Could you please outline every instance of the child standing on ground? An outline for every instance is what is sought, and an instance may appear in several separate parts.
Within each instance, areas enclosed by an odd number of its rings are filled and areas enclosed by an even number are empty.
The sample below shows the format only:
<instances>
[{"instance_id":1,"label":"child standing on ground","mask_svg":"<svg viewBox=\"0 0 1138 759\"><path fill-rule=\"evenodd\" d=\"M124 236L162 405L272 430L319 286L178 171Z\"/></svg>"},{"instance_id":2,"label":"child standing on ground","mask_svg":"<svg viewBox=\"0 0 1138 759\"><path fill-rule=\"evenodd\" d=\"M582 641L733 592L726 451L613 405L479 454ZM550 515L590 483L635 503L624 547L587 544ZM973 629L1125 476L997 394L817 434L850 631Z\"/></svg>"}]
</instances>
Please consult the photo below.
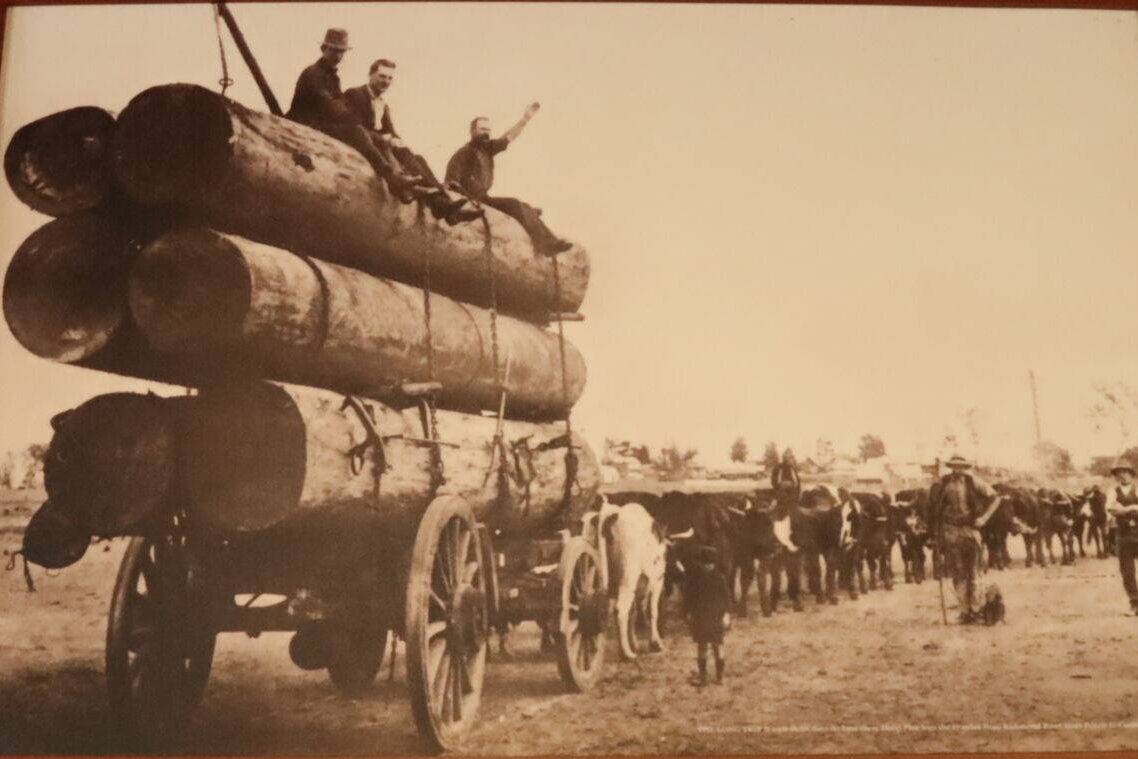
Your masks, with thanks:
<instances>
[{"instance_id":1,"label":"child standing on ground","mask_svg":"<svg viewBox=\"0 0 1138 759\"><path fill-rule=\"evenodd\" d=\"M697 660L698 672L692 676L692 684L702 687L707 684L707 654L710 647L714 655L716 672L716 684L721 683L725 666L723 651L724 637L730 625L730 606L731 596L727 578L720 565L718 551L712 546L696 546L694 559L688 567L683 597L685 611L691 635L697 646Z\"/></svg>"}]
</instances>

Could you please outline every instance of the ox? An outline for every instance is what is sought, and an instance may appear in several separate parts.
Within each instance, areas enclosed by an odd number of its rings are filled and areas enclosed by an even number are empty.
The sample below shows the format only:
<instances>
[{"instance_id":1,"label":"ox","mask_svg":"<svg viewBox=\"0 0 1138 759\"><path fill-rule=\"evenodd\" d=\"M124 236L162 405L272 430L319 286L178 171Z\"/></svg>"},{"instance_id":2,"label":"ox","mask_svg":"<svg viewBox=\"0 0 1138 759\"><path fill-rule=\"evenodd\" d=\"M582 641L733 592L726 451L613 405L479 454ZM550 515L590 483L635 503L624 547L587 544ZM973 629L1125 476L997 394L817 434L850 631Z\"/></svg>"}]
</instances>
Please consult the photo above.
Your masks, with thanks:
<instances>
[{"instance_id":1,"label":"ox","mask_svg":"<svg viewBox=\"0 0 1138 759\"><path fill-rule=\"evenodd\" d=\"M1097 558L1105 558L1105 540L1107 520L1106 505L1106 496L1099 485L1084 490L1083 494L1074 499L1075 515L1075 537L1078 542L1080 556L1086 557L1085 547L1092 542L1095 544Z\"/></svg>"},{"instance_id":2,"label":"ox","mask_svg":"<svg viewBox=\"0 0 1138 759\"><path fill-rule=\"evenodd\" d=\"M894 508L898 539L904 568L904 581L920 583L925 579L926 548L929 538L929 490L923 489L902 490L897 494Z\"/></svg>"},{"instance_id":3,"label":"ox","mask_svg":"<svg viewBox=\"0 0 1138 759\"><path fill-rule=\"evenodd\" d=\"M1007 542L1010 535L1014 534L1017 530L1014 517L1014 509L1011 500L1002 495L998 495L1001 501L987 521L980 529L981 540L987 554L987 569L993 569L1003 570L1010 567L1011 561Z\"/></svg>"},{"instance_id":4,"label":"ox","mask_svg":"<svg viewBox=\"0 0 1138 759\"><path fill-rule=\"evenodd\" d=\"M843 491L824 485L802 492L801 508L792 508L790 514L791 532L802 537L793 539L802 548L807 574L813 588L822 586L819 577L819 559L825 562L824 584L826 597L831 604L837 604L836 588L839 582L848 590L851 598L858 599L858 587L854 580L855 569L860 559L861 515L856 501Z\"/></svg>"},{"instance_id":5,"label":"ox","mask_svg":"<svg viewBox=\"0 0 1138 759\"><path fill-rule=\"evenodd\" d=\"M633 648L630 635L633 618L634 605L644 609L649 635L649 649L654 652L663 651L659 627L660 602L664 589L668 550L670 540L660 522L652 517L645 505L622 497L623 505L611 503L607 498L603 498L600 511L594 516L606 537L605 555L600 558L608 570L610 596L615 599L616 613L622 656L629 660L637 659L637 655ZM646 584L642 606L637 603L637 589L643 579ZM673 536L680 539L690 534ZM645 499L651 503L655 497Z\"/></svg>"},{"instance_id":6,"label":"ox","mask_svg":"<svg viewBox=\"0 0 1138 759\"><path fill-rule=\"evenodd\" d=\"M885 590L893 590L893 575L891 558L893 545L897 532L897 525L895 515L886 496L855 492L850 496L858 505L860 528L857 570L858 580L864 592L864 581L862 575L863 564L867 569L869 590L876 590L879 579Z\"/></svg>"}]
</instances>

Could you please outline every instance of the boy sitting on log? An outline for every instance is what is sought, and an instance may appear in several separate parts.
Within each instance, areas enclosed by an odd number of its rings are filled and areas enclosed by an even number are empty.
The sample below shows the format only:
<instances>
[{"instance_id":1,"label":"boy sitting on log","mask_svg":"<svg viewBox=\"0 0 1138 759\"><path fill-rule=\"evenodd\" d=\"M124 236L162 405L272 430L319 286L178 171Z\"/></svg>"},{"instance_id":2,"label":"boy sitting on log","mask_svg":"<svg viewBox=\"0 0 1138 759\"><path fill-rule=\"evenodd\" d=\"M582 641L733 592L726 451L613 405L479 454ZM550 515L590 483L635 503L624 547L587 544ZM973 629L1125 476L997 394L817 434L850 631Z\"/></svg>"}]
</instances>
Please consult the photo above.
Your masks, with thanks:
<instances>
[{"instance_id":1,"label":"boy sitting on log","mask_svg":"<svg viewBox=\"0 0 1138 759\"><path fill-rule=\"evenodd\" d=\"M437 218L445 218L452 223L459 221L457 214L465 203L465 199L451 199L442 187L425 184L422 177L405 173L398 163L386 157L376 145L381 142L372 136L344 100L337 68L349 48L347 31L333 28L328 30L321 48L321 57L302 72L298 79L287 118L314 128L349 145L362 154L402 201L408 203L417 198L425 202Z\"/></svg>"}]
</instances>

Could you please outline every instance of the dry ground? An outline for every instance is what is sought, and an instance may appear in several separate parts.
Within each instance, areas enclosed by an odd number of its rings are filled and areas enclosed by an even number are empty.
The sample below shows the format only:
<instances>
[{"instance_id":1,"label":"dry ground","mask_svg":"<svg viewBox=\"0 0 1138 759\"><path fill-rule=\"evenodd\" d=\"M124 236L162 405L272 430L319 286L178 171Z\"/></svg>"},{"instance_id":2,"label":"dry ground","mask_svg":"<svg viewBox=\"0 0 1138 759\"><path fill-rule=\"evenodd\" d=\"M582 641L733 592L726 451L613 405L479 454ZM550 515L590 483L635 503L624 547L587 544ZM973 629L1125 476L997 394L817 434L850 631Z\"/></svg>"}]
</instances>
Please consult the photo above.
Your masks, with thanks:
<instances>
[{"instance_id":1,"label":"dry ground","mask_svg":"<svg viewBox=\"0 0 1138 759\"><path fill-rule=\"evenodd\" d=\"M524 627L512 638L516 659L491 662L480 724L469 737L465 750L475 754L931 751L1138 749L1138 619L1123 615L1125 604L1113 560L1083 559L1073 567L1021 568L994 575L1007 596L1008 623L995 628L941 626L935 583L906 586L840 604L737 620L730 634L727 683L699 690L685 682L693 667L692 646L674 625L664 629L669 651L628 664L610 660L603 681L588 695L564 695L553 661L538 655L535 631ZM99 753L117 749L105 726L102 663L104 618L122 541L94 546L83 561L51 578L38 571L38 593L27 594L19 571L0 575L0 753ZM392 684L384 672L370 693L354 701L339 696L322 673L301 672L287 659L287 634L267 634L255 640L231 634L220 636L214 675L204 701L185 730L168 737L159 750L180 753L366 754L417 752L400 659ZM30 504L0 500L0 546L15 547Z\"/></svg>"}]
</instances>

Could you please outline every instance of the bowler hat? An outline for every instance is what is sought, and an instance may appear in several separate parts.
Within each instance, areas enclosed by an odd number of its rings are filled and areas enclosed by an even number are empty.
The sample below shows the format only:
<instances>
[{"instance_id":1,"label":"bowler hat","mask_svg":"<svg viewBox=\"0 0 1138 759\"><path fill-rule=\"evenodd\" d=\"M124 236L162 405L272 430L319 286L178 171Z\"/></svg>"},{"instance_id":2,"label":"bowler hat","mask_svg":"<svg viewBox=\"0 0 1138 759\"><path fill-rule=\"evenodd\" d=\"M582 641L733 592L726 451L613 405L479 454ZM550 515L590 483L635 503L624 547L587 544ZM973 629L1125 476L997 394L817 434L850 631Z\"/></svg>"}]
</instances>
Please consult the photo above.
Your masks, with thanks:
<instances>
[{"instance_id":1,"label":"bowler hat","mask_svg":"<svg viewBox=\"0 0 1138 759\"><path fill-rule=\"evenodd\" d=\"M1129 471L1133 476L1135 473L1135 469L1132 463L1128 460L1120 456L1113 465L1111 469L1111 474L1113 475L1120 471Z\"/></svg>"},{"instance_id":2,"label":"bowler hat","mask_svg":"<svg viewBox=\"0 0 1138 759\"><path fill-rule=\"evenodd\" d=\"M327 30L322 46L329 47L343 51L351 50L348 44L348 33L345 29L335 28L331 28Z\"/></svg>"},{"instance_id":3,"label":"bowler hat","mask_svg":"<svg viewBox=\"0 0 1138 759\"><path fill-rule=\"evenodd\" d=\"M953 468L967 469L971 468L971 464L961 455L957 454L952 456L946 463L946 467Z\"/></svg>"}]
</instances>

